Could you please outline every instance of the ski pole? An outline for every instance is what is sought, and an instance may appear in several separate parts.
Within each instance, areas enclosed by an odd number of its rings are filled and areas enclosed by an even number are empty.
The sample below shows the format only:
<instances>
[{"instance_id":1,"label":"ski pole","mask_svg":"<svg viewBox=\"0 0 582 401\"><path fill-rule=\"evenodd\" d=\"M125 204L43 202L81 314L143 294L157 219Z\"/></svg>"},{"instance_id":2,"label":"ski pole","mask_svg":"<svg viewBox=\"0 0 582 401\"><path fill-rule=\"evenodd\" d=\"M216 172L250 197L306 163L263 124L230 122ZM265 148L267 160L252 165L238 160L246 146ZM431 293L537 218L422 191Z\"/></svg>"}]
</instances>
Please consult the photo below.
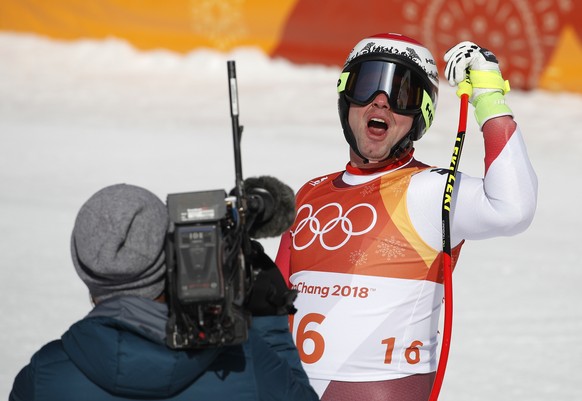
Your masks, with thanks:
<instances>
[{"instance_id":1,"label":"ski pole","mask_svg":"<svg viewBox=\"0 0 582 401\"><path fill-rule=\"evenodd\" d=\"M452 204L452 198L455 180L465 136L467 119L468 101L472 88L470 82L466 81L460 83L457 93L460 97L460 109L459 122L455 144L447 177L443 196L442 211L443 264L442 268L444 291L444 305L445 303L443 336L440 355L437 369L429 401L437 401L444 377L450 348L452 330L453 308L452 267L450 221L450 211Z\"/></svg>"}]
</instances>

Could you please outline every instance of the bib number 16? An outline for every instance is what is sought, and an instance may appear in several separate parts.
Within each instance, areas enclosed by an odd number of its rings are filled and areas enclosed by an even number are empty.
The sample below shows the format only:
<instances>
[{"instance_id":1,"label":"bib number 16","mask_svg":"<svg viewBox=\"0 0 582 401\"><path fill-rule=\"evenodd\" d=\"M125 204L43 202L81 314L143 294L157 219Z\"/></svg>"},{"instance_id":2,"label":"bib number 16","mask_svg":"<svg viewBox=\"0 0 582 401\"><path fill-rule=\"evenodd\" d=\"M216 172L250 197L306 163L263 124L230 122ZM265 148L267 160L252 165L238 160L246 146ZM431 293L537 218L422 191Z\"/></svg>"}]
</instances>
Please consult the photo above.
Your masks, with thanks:
<instances>
[{"instance_id":1,"label":"bib number 16","mask_svg":"<svg viewBox=\"0 0 582 401\"><path fill-rule=\"evenodd\" d=\"M309 313L302 317L298 325L295 340L296 345L302 362L308 364L316 363L323 356L325 349L325 339L320 333L314 330L308 330L307 327L310 323L321 324L325 319L324 315L317 313ZM412 365L416 364L420 362L420 348L423 344L421 341L415 340L405 350L404 355L407 362ZM385 351L384 364L391 364L396 342L396 337L391 337L381 341L381 344L385 345ZM312 350L309 354L305 349L305 342L309 340L312 342ZM294 315L290 315L290 327L294 329Z\"/></svg>"}]
</instances>

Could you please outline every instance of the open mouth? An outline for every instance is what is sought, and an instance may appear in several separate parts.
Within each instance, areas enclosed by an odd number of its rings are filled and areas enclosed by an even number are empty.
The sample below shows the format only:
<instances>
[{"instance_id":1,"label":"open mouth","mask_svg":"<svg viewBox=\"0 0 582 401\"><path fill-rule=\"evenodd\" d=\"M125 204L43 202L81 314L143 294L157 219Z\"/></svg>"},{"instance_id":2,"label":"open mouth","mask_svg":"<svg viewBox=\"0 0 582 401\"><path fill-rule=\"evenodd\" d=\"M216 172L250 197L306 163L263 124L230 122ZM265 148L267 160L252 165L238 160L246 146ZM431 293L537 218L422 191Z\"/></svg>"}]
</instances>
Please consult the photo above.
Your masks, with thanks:
<instances>
[{"instance_id":1,"label":"open mouth","mask_svg":"<svg viewBox=\"0 0 582 401\"><path fill-rule=\"evenodd\" d=\"M377 118L373 118L369 120L368 124L368 128L370 128L386 130L388 129L388 125L385 121L385 120Z\"/></svg>"}]
</instances>

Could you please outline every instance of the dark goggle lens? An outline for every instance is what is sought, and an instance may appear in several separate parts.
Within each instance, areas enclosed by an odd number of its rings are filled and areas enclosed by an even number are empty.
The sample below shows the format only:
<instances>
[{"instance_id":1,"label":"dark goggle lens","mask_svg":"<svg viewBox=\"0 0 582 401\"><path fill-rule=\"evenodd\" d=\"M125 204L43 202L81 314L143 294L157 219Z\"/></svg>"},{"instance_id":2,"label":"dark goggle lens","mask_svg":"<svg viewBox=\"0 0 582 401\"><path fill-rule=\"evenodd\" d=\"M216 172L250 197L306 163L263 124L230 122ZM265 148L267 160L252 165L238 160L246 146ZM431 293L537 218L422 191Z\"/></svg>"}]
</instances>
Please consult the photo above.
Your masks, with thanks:
<instances>
[{"instance_id":1,"label":"dark goggle lens","mask_svg":"<svg viewBox=\"0 0 582 401\"><path fill-rule=\"evenodd\" d=\"M401 112L418 112L421 108L423 99L424 83L414 72L404 66L384 61L367 61L358 64L348 71L347 81L345 84L345 94L349 101L362 106L370 103L379 92L383 92L387 95L390 106L394 111Z\"/></svg>"}]
</instances>

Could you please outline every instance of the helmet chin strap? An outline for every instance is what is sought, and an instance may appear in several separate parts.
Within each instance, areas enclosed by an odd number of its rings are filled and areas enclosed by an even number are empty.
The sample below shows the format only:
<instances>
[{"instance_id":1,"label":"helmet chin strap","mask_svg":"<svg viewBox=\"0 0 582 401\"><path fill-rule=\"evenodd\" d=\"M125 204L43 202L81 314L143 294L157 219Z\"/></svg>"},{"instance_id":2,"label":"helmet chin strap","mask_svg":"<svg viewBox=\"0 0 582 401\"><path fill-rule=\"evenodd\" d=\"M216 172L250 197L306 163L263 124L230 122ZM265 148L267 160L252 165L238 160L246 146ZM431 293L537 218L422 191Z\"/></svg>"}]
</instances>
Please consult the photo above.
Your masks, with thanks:
<instances>
[{"instance_id":1,"label":"helmet chin strap","mask_svg":"<svg viewBox=\"0 0 582 401\"><path fill-rule=\"evenodd\" d=\"M394 161L399 160L403 156L407 155L413 147L413 142L411 138L412 134L412 129L394 146L392 148L387 158L382 161L386 161L390 159Z\"/></svg>"}]
</instances>

